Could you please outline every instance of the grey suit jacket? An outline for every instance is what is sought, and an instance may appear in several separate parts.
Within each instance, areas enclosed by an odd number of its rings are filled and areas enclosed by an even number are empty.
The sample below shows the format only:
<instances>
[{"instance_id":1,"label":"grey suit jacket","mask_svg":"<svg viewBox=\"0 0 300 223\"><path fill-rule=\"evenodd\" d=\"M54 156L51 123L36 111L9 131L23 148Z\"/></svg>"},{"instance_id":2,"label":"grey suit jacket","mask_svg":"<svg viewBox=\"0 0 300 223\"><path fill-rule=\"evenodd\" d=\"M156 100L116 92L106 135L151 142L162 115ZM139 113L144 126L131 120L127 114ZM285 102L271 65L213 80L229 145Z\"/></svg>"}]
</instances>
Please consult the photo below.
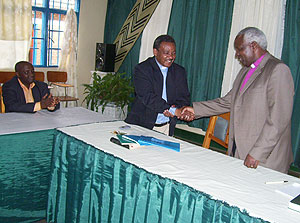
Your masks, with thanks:
<instances>
[{"instance_id":1,"label":"grey suit jacket","mask_svg":"<svg viewBox=\"0 0 300 223\"><path fill-rule=\"evenodd\" d=\"M196 118L204 117L214 115L230 112L229 146L228 153L232 156L232 151L233 141L235 140L237 148L234 156L244 160L248 154L261 162L258 164L281 172L287 173L291 163L293 162L293 158L291 142L291 118L293 107L294 85L290 70L284 63L267 53L258 67L246 84L240 93L240 87L246 75L250 68L243 67L238 74L234 82L233 87L229 93L223 97L208 101L192 103L195 110Z\"/></svg>"}]
</instances>

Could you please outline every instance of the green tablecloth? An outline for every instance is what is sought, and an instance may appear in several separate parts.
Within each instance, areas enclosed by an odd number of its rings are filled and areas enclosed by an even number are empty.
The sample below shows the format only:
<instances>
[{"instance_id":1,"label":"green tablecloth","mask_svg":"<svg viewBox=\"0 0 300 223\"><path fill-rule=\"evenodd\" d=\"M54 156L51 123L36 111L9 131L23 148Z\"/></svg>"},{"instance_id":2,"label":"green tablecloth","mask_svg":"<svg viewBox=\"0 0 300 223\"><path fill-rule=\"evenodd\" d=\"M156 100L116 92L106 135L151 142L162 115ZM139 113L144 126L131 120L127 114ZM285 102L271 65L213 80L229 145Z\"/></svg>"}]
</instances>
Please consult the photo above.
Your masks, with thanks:
<instances>
[{"instance_id":1,"label":"green tablecloth","mask_svg":"<svg viewBox=\"0 0 300 223\"><path fill-rule=\"evenodd\" d=\"M0 136L0 215L0 223L13 222L30 222L46 217L47 197L47 193L49 181L50 167L54 130L50 130L22 133L3 135Z\"/></svg>"},{"instance_id":2,"label":"green tablecloth","mask_svg":"<svg viewBox=\"0 0 300 223\"><path fill-rule=\"evenodd\" d=\"M248 222L266 222L260 219L251 217L245 212L236 207L232 207L224 202L212 199L210 196L178 182L150 173L145 170L112 155L106 153L98 149L64 133L58 131L55 136L54 147L51 169L51 179L47 212L47 222L82 222L86 223L93 222L147 222L152 223L161 222L165 223L174 222Z\"/></svg>"}]
</instances>

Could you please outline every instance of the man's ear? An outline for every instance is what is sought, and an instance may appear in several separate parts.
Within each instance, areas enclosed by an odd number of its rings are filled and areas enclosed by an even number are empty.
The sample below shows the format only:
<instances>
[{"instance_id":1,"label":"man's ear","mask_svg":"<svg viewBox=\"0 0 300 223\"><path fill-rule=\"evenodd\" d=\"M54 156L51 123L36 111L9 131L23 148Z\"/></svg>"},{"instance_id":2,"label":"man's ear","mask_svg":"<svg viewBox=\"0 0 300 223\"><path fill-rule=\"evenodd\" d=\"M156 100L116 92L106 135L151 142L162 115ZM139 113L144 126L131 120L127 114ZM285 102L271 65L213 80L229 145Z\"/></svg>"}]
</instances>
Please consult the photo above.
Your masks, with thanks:
<instances>
[{"instance_id":1,"label":"man's ear","mask_svg":"<svg viewBox=\"0 0 300 223\"><path fill-rule=\"evenodd\" d=\"M259 48L260 47L256 41L252 41L254 42L251 42L251 47L255 50Z\"/></svg>"},{"instance_id":2,"label":"man's ear","mask_svg":"<svg viewBox=\"0 0 300 223\"><path fill-rule=\"evenodd\" d=\"M158 50L154 48L153 49L153 53L155 57L157 56L158 52Z\"/></svg>"},{"instance_id":3,"label":"man's ear","mask_svg":"<svg viewBox=\"0 0 300 223\"><path fill-rule=\"evenodd\" d=\"M20 77L19 73L17 71L16 73L17 77Z\"/></svg>"}]
</instances>

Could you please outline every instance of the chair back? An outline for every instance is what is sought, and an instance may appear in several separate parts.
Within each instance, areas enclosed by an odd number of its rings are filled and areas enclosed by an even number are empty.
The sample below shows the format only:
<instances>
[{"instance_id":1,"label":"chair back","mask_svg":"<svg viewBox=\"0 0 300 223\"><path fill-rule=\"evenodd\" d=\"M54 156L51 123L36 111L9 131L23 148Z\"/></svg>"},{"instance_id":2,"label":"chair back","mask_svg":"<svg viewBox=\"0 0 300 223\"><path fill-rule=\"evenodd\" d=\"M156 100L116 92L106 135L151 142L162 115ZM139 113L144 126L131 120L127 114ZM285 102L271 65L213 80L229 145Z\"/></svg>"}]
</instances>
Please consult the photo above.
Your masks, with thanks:
<instances>
[{"instance_id":1,"label":"chair back","mask_svg":"<svg viewBox=\"0 0 300 223\"><path fill-rule=\"evenodd\" d=\"M5 106L3 101L2 92L2 87L1 85L13 78L15 75L16 77L16 72L10 71L0 71L0 109L1 113L4 113L5 111ZM41 81L44 82L44 72L35 72L35 80Z\"/></svg>"},{"instance_id":2,"label":"chair back","mask_svg":"<svg viewBox=\"0 0 300 223\"><path fill-rule=\"evenodd\" d=\"M0 84L2 84L8 81L13 78L16 74L16 72L10 71L12 72L8 71L0 71Z\"/></svg>"},{"instance_id":3,"label":"chair back","mask_svg":"<svg viewBox=\"0 0 300 223\"><path fill-rule=\"evenodd\" d=\"M58 96L59 100L62 102L66 102L66 107L68 106L68 102L72 102L70 101L76 102L76 106L78 106L78 102L79 98L74 97L67 94L67 89L70 87L74 87L74 85L69 84L65 83L67 82L67 72L59 71L47 71L47 79L50 86L53 86L60 87L64 88L65 93L64 96Z\"/></svg>"},{"instance_id":4,"label":"chair back","mask_svg":"<svg viewBox=\"0 0 300 223\"><path fill-rule=\"evenodd\" d=\"M35 80L37 80L43 82L44 82L45 76L44 77L44 72L37 72L36 70L35 75Z\"/></svg>"},{"instance_id":5,"label":"chair back","mask_svg":"<svg viewBox=\"0 0 300 223\"><path fill-rule=\"evenodd\" d=\"M228 149L229 135L229 127L230 117L230 113L226 113L216 116L211 116L209 122L208 126L202 146L205 148L210 148L211 139L221 145L227 149Z\"/></svg>"},{"instance_id":6,"label":"chair back","mask_svg":"<svg viewBox=\"0 0 300 223\"><path fill-rule=\"evenodd\" d=\"M11 71L0 71L0 109L1 113L5 113L5 106L3 101L2 92L2 85L6 82L13 78L16 74L15 72Z\"/></svg>"},{"instance_id":7,"label":"chair back","mask_svg":"<svg viewBox=\"0 0 300 223\"><path fill-rule=\"evenodd\" d=\"M2 86L0 86L0 109L1 113L5 113L5 106L3 101L2 92Z\"/></svg>"},{"instance_id":8,"label":"chair back","mask_svg":"<svg viewBox=\"0 0 300 223\"><path fill-rule=\"evenodd\" d=\"M67 82L67 72L59 71L47 71L47 78L48 82L63 82L63 83Z\"/></svg>"},{"instance_id":9,"label":"chair back","mask_svg":"<svg viewBox=\"0 0 300 223\"><path fill-rule=\"evenodd\" d=\"M16 77L16 72L11 71L11 72L4 71L0 71L0 83L2 83L2 84L8 81L14 77L15 75ZM44 82L45 77L44 76L44 72L35 72L35 80L36 80Z\"/></svg>"}]
</instances>

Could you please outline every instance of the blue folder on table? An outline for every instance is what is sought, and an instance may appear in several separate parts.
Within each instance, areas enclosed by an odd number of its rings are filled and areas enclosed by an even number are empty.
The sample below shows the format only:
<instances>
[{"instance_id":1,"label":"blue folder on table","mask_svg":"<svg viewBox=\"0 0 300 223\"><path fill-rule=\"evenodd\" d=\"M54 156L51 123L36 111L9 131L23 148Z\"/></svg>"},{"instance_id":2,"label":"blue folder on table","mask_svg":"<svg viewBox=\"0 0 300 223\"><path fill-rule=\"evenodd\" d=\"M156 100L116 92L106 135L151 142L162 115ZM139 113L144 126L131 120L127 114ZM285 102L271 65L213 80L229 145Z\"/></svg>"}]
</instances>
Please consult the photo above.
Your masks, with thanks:
<instances>
[{"instance_id":1,"label":"blue folder on table","mask_svg":"<svg viewBox=\"0 0 300 223\"><path fill-rule=\"evenodd\" d=\"M133 135L123 135L123 137L125 137L137 142L138 143L142 146L145 145L154 145L162 147L169 149L176 150L174 151L180 152L180 144L178 143L173 142L164 140L158 139L154 137Z\"/></svg>"}]
</instances>

